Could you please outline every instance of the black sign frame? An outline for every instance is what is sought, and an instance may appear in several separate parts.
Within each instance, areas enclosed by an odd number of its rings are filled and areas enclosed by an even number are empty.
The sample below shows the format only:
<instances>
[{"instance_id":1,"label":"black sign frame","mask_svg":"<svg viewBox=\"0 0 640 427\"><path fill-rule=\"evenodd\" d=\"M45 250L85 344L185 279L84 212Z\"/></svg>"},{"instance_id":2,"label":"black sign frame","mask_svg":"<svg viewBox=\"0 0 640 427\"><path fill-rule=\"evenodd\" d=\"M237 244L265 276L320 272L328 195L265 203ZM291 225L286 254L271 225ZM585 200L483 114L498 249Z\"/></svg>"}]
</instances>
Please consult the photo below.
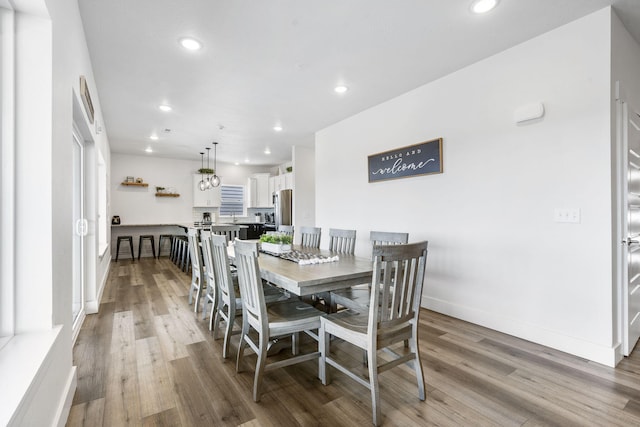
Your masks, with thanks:
<instances>
[{"instance_id":1,"label":"black sign frame","mask_svg":"<svg viewBox=\"0 0 640 427\"><path fill-rule=\"evenodd\" d=\"M368 156L368 177L369 183L411 177L434 174L443 173L442 148L442 138L439 138L409 146L374 154Z\"/></svg>"}]
</instances>

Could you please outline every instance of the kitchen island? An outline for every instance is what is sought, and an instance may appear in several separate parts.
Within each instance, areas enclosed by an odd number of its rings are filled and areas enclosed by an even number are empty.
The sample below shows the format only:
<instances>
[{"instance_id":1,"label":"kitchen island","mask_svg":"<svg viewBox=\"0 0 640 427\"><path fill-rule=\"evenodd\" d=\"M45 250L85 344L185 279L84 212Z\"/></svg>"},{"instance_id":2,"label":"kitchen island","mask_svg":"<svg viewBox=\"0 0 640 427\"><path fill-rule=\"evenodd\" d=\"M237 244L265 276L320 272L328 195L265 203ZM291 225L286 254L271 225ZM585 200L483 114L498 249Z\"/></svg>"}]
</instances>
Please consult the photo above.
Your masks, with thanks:
<instances>
[{"instance_id":1,"label":"kitchen island","mask_svg":"<svg viewBox=\"0 0 640 427\"><path fill-rule=\"evenodd\" d=\"M194 227L200 229L219 226L237 225L241 230L241 237L246 235L246 231L250 227L242 224L220 223L208 225L204 225L200 224L194 225L194 222L184 222L148 224L134 224L126 223L117 225L112 223L111 228L111 257L115 260L117 247L117 237L127 235L132 236L135 257L137 258L139 241L139 235L153 235L155 242L155 250L157 256L160 235L187 235L187 231L189 227ZM143 245L141 253L141 257L152 257L153 255L150 244L147 240ZM130 250L128 244L121 246L119 259L130 259ZM170 247L168 241L163 241L162 254L169 255Z\"/></svg>"}]
</instances>

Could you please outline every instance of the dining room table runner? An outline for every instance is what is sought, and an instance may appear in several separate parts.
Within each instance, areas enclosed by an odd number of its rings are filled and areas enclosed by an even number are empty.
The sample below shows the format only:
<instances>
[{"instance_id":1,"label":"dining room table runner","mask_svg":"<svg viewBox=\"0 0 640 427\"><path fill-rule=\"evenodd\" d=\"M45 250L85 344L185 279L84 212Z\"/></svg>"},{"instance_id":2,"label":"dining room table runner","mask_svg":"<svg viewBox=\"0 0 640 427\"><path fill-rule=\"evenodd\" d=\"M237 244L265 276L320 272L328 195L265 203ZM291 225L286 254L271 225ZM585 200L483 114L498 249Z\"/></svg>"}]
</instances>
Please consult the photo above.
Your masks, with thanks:
<instances>
[{"instance_id":1,"label":"dining room table runner","mask_svg":"<svg viewBox=\"0 0 640 427\"><path fill-rule=\"evenodd\" d=\"M289 252L283 253L276 253L265 251L261 251L269 255L274 256L303 265L319 264L339 261L339 256L327 256L316 253L306 252L294 249Z\"/></svg>"}]
</instances>

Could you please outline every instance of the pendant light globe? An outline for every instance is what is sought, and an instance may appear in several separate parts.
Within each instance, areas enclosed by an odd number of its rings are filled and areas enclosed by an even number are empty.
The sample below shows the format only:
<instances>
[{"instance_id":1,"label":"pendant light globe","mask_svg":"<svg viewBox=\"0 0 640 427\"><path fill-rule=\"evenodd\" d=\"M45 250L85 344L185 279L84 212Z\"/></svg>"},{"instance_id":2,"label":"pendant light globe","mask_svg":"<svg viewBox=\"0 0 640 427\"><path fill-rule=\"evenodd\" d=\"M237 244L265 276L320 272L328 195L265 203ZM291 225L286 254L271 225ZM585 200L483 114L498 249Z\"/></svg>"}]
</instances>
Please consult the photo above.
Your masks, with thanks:
<instances>
[{"instance_id":1,"label":"pendant light globe","mask_svg":"<svg viewBox=\"0 0 640 427\"><path fill-rule=\"evenodd\" d=\"M204 163L203 161L204 157L204 152L201 152L201 167L200 172L201 170L201 180L198 185L198 187L201 191L205 191L206 189L206 185L203 172L204 167Z\"/></svg>"},{"instance_id":2,"label":"pendant light globe","mask_svg":"<svg viewBox=\"0 0 640 427\"><path fill-rule=\"evenodd\" d=\"M214 148L214 173L212 178L210 178L210 183L212 187L216 187L220 186L221 182L221 180L219 176L217 176L217 146L218 142L213 142Z\"/></svg>"}]
</instances>

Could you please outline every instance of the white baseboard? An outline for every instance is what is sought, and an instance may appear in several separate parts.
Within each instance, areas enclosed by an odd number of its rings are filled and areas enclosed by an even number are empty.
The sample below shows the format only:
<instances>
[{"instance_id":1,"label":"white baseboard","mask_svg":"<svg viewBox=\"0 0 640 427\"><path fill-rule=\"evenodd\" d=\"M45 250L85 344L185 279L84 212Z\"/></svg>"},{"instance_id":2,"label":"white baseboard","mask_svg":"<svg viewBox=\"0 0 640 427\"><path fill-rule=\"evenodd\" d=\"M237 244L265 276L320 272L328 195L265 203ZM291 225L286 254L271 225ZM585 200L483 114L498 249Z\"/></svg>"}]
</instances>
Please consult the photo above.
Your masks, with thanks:
<instances>
[{"instance_id":1,"label":"white baseboard","mask_svg":"<svg viewBox=\"0 0 640 427\"><path fill-rule=\"evenodd\" d=\"M624 357L624 355L622 349L622 344L620 343L615 346L614 345L615 357L615 365L617 365Z\"/></svg>"},{"instance_id":2,"label":"white baseboard","mask_svg":"<svg viewBox=\"0 0 640 427\"><path fill-rule=\"evenodd\" d=\"M583 358L614 368L619 360L617 354L620 350L615 347L607 347L556 332L541 328L537 325L524 322L518 319L510 318L493 313L455 304L445 301L423 296L422 301L422 307L456 318L498 331Z\"/></svg>"},{"instance_id":3,"label":"white baseboard","mask_svg":"<svg viewBox=\"0 0 640 427\"><path fill-rule=\"evenodd\" d=\"M95 300L87 301L85 303L85 310L86 314L94 314L99 312L99 306L107 281L110 270L111 264L111 256L108 252L106 255L109 259L108 266L105 270L103 276L100 281L100 284L96 292L97 296Z\"/></svg>"},{"instance_id":4,"label":"white baseboard","mask_svg":"<svg viewBox=\"0 0 640 427\"><path fill-rule=\"evenodd\" d=\"M73 400L74 395L77 387L77 370L76 366L72 366L72 369L69 375L65 389L66 391L64 399L61 400L56 416L56 418L52 424L58 427L64 427L68 419Z\"/></svg>"}]
</instances>

